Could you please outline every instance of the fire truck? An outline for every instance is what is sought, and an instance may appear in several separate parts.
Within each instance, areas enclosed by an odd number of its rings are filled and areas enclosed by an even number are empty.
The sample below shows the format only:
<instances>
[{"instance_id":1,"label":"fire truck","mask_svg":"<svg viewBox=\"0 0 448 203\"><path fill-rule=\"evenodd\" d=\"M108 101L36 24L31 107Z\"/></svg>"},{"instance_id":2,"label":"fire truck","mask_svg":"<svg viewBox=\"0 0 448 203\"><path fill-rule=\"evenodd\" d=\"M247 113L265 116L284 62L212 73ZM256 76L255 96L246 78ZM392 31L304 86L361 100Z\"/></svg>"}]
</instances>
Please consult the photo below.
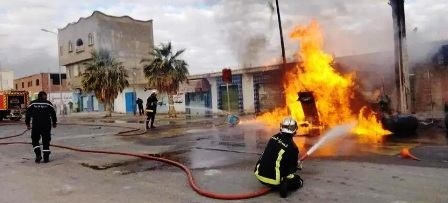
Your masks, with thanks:
<instances>
[{"instance_id":1,"label":"fire truck","mask_svg":"<svg viewBox=\"0 0 448 203\"><path fill-rule=\"evenodd\" d=\"M13 121L17 121L21 119L25 113L29 100L29 95L27 91L6 90L8 91L0 91L0 122L4 119L9 119Z\"/></svg>"}]
</instances>

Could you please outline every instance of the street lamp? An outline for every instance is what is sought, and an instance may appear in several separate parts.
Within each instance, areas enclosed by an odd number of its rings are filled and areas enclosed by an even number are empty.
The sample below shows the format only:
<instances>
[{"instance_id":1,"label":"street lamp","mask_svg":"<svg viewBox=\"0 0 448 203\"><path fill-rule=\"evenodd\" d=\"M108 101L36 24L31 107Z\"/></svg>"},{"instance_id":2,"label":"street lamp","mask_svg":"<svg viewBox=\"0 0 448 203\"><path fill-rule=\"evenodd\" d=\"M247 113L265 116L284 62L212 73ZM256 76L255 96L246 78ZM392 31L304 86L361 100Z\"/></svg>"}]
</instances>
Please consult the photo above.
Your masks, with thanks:
<instances>
[{"instance_id":1,"label":"street lamp","mask_svg":"<svg viewBox=\"0 0 448 203\"><path fill-rule=\"evenodd\" d=\"M63 111L63 105L62 88L62 82L61 71L61 67L62 66L58 65L59 71L59 84L60 82L59 86L60 90L59 88L60 96L60 110L62 113L62 115L64 115L62 109ZM44 32L50 33L56 35L58 41L57 44L59 41L58 37L59 37L57 33L49 30L47 29L41 28L40 30ZM51 87L51 85L53 84L49 84L50 89ZM49 76L52 74L48 73L50 74ZM59 56L59 53L58 54Z\"/></svg>"}]
</instances>

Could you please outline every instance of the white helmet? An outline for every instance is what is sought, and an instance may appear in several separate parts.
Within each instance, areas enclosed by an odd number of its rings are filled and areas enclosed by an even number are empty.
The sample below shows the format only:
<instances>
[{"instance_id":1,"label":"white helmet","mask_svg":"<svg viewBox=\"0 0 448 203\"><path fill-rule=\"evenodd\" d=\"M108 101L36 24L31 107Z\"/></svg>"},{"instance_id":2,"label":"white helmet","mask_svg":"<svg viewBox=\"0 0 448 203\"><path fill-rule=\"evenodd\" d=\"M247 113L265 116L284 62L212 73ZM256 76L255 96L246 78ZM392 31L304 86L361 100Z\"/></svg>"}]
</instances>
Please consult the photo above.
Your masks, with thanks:
<instances>
[{"instance_id":1,"label":"white helmet","mask_svg":"<svg viewBox=\"0 0 448 203\"><path fill-rule=\"evenodd\" d=\"M158 93L156 89L154 89L150 91L150 95L155 94L157 94Z\"/></svg>"},{"instance_id":2,"label":"white helmet","mask_svg":"<svg viewBox=\"0 0 448 203\"><path fill-rule=\"evenodd\" d=\"M295 134L298 128L297 123L295 120L290 117L287 117L283 119L283 120L280 124L280 130L282 133Z\"/></svg>"}]
</instances>

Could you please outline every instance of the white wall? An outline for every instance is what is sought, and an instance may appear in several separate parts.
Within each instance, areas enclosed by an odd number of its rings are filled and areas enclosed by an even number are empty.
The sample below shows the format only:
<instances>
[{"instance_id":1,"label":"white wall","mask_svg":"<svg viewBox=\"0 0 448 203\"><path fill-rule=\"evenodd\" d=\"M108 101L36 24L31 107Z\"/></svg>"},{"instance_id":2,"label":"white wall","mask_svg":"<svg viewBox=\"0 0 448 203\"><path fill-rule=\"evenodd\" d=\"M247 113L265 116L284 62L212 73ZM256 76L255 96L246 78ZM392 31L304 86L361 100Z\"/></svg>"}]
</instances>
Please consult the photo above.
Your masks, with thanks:
<instances>
[{"instance_id":1,"label":"white wall","mask_svg":"<svg viewBox=\"0 0 448 203\"><path fill-rule=\"evenodd\" d=\"M243 102L244 112L247 113L253 113L255 112L254 103L254 92L253 79L253 75L251 74L243 74L242 77L242 86Z\"/></svg>"},{"instance_id":2,"label":"white wall","mask_svg":"<svg viewBox=\"0 0 448 203\"><path fill-rule=\"evenodd\" d=\"M218 98L217 83L215 78L207 78L210 84L211 91L212 105L212 111L214 112L218 112Z\"/></svg>"},{"instance_id":3,"label":"white wall","mask_svg":"<svg viewBox=\"0 0 448 203\"><path fill-rule=\"evenodd\" d=\"M56 108L57 114L60 115L61 115L65 104L65 110L68 114L69 110L69 106L68 104L70 101L73 102L73 93L68 91L64 92L51 92L47 93L47 100L49 100ZM61 94L62 96L62 105L61 102ZM37 99L37 95L36 93L36 97Z\"/></svg>"},{"instance_id":4,"label":"white wall","mask_svg":"<svg viewBox=\"0 0 448 203\"><path fill-rule=\"evenodd\" d=\"M9 90L14 89L13 81L14 79L14 72L12 71L0 71L0 90Z\"/></svg>"},{"instance_id":5,"label":"white wall","mask_svg":"<svg viewBox=\"0 0 448 203\"><path fill-rule=\"evenodd\" d=\"M126 113L125 102L125 93L127 92L131 92L134 90L130 88L125 88L117 97L114 101L114 110L112 111L119 113Z\"/></svg>"},{"instance_id":6,"label":"white wall","mask_svg":"<svg viewBox=\"0 0 448 203\"><path fill-rule=\"evenodd\" d=\"M121 113L126 113L125 93L128 92L134 92L134 87L128 87L115 99L114 112ZM164 94L158 93L157 97L159 102L162 102L162 106L158 105L157 108L157 113L167 113L168 111L168 98L166 94ZM150 95L151 91L147 90L147 91L144 90L144 86L135 86L136 98L136 99L139 98L143 100L143 104L144 108L146 107L146 103L147 99ZM184 98L182 103L175 103L174 106L176 110L176 112L180 113L184 113L185 111L185 103ZM180 97L184 97L186 96L182 93L181 93L176 96Z\"/></svg>"}]
</instances>

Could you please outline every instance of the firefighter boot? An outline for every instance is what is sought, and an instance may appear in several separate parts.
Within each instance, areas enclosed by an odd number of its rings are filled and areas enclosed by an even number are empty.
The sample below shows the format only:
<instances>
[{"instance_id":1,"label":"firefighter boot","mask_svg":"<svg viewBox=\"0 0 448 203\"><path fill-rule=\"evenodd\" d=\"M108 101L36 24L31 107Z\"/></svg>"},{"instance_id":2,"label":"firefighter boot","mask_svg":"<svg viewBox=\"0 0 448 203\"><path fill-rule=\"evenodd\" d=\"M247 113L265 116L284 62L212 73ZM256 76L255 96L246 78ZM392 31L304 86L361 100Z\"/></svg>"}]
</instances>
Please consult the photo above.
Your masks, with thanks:
<instances>
[{"instance_id":1,"label":"firefighter boot","mask_svg":"<svg viewBox=\"0 0 448 203\"><path fill-rule=\"evenodd\" d=\"M145 129L147 130L151 129L149 127L149 121L146 121L146 124Z\"/></svg>"},{"instance_id":2,"label":"firefighter boot","mask_svg":"<svg viewBox=\"0 0 448 203\"><path fill-rule=\"evenodd\" d=\"M36 163L40 163L40 162L42 158L40 146L36 146L35 148L34 146L34 151L36 156L35 161Z\"/></svg>"},{"instance_id":3,"label":"firefighter boot","mask_svg":"<svg viewBox=\"0 0 448 203\"><path fill-rule=\"evenodd\" d=\"M49 161L49 156L51 152L49 151L44 151L43 154L43 161L44 163L48 163Z\"/></svg>"},{"instance_id":4,"label":"firefighter boot","mask_svg":"<svg viewBox=\"0 0 448 203\"><path fill-rule=\"evenodd\" d=\"M286 198L288 194L288 182L289 182L287 178L285 177L284 179L283 177L280 183L279 190L280 195L282 198Z\"/></svg>"}]
</instances>

